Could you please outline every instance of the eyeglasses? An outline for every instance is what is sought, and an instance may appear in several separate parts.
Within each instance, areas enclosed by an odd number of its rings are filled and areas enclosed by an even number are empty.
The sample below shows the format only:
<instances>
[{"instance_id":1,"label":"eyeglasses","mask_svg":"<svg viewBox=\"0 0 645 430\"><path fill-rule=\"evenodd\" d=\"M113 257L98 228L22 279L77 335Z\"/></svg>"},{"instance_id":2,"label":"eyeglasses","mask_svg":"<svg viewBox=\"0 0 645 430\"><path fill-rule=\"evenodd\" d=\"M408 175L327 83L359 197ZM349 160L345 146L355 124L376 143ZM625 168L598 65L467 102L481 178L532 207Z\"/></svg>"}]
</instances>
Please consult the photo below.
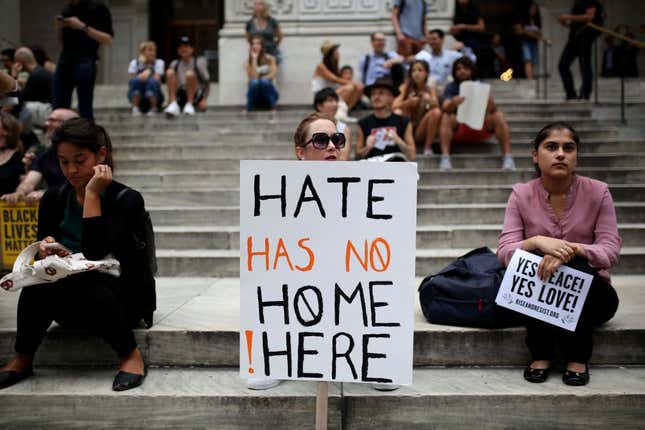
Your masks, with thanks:
<instances>
[{"instance_id":1,"label":"eyeglasses","mask_svg":"<svg viewBox=\"0 0 645 430\"><path fill-rule=\"evenodd\" d=\"M346 138L344 134L339 132L329 135L325 133L320 132L318 133L313 133L312 138L303 145L306 146L310 143L317 149L322 150L326 149L328 145L330 140L337 149L341 149L344 148L346 142Z\"/></svg>"}]
</instances>

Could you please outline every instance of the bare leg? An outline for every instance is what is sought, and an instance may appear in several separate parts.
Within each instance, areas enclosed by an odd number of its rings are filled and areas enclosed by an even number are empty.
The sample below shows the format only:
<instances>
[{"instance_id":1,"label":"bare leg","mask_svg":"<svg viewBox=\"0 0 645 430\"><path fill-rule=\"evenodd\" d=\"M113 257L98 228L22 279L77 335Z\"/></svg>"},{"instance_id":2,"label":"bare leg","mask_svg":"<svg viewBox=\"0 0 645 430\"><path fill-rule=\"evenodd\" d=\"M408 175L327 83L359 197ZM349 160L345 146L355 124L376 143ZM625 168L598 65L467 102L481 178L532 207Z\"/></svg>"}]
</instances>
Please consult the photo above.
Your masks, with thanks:
<instances>
[{"instance_id":1,"label":"bare leg","mask_svg":"<svg viewBox=\"0 0 645 430\"><path fill-rule=\"evenodd\" d=\"M494 111L496 112L486 115L485 126L488 130L493 129L499 143L502 154L506 155L511 153L511 144L510 131L503 113L499 110Z\"/></svg>"},{"instance_id":2,"label":"bare leg","mask_svg":"<svg viewBox=\"0 0 645 430\"><path fill-rule=\"evenodd\" d=\"M138 348L135 348L128 356L121 358L119 370L135 374L143 375L145 371L145 367L143 359L141 354Z\"/></svg>"},{"instance_id":3,"label":"bare leg","mask_svg":"<svg viewBox=\"0 0 645 430\"><path fill-rule=\"evenodd\" d=\"M152 110L156 110L157 106L157 99L155 96L151 96L150 98L149 96L150 109Z\"/></svg>"},{"instance_id":4,"label":"bare leg","mask_svg":"<svg viewBox=\"0 0 645 430\"><path fill-rule=\"evenodd\" d=\"M141 99L139 95L134 95L131 101L133 106L138 107L139 107Z\"/></svg>"},{"instance_id":5,"label":"bare leg","mask_svg":"<svg viewBox=\"0 0 645 430\"><path fill-rule=\"evenodd\" d=\"M194 102L198 87L198 82L197 77L193 71L186 71L186 83L185 87L186 89L187 103L194 104Z\"/></svg>"},{"instance_id":6,"label":"bare leg","mask_svg":"<svg viewBox=\"0 0 645 430\"><path fill-rule=\"evenodd\" d=\"M533 68L533 64L530 62L525 62L525 74L527 79L532 80L534 79Z\"/></svg>"},{"instance_id":7,"label":"bare leg","mask_svg":"<svg viewBox=\"0 0 645 430\"><path fill-rule=\"evenodd\" d=\"M442 155L450 155L451 142L458 125L456 118L456 114L443 113L441 117L440 128L440 141L441 151Z\"/></svg>"},{"instance_id":8,"label":"bare leg","mask_svg":"<svg viewBox=\"0 0 645 430\"><path fill-rule=\"evenodd\" d=\"M22 373L27 371L31 369L34 357L34 355L27 354L21 353L16 353L16 355L6 364L0 369L0 371L14 371Z\"/></svg>"},{"instance_id":9,"label":"bare leg","mask_svg":"<svg viewBox=\"0 0 645 430\"><path fill-rule=\"evenodd\" d=\"M173 69L168 69L166 72L166 83L168 88L169 104L176 101L176 95L178 87L178 82L176 74Z\"/></svg>"},{"instance_id":10,"label":"bare leg","mask_svg":"<svg viewBox=\"0 0 645 430\"><path fill-rule=\"evenodd\" d=\"M430 150L433 142L437 133L441 119L441 112L439 108L435 107L426 113L422 119L422 123L424 127L425 141L424 150ZM424 119L426 124L423 124Z\"/></svg>"}]
</instances>

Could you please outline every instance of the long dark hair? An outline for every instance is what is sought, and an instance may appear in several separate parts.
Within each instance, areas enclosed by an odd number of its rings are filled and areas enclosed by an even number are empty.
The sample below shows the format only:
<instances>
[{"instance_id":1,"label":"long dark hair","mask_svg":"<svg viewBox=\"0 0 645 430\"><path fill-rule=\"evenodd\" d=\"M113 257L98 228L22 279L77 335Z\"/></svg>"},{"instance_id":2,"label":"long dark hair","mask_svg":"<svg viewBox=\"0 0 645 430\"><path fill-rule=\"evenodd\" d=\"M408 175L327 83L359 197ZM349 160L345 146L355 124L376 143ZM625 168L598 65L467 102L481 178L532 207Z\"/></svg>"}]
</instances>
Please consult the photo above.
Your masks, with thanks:
<instances>
[{"instance_id":1,"label":"long dark hair","mask_svg":"<svg viewBox=\"0 0 645 430\"><path fill-rule=\"evenodd\" d=\"M570 132L572 139L576 144L576 146L578 153L581 152L581 144L580 139L578 134L575 130L569 123L561 121L557 121L546 125L540 130L532 142L534 151L537 151L539 146L543 141L547 139L552 132L558 130L567 130ZM534 168L535 168L537 177L541 177L541 172L538 165L534 162Z\"/></svg>"},{"instance_id":2,"label":"long dark hair","mask_svg":"<svg viewBox=\"0 0 645 430\"><path fill-rule=\"evenodd\" d=\"M542 27L541 18L541 14L539 6L535 1L530 1L526 6L522 18L522 25L528 25L532 24L540 28ZM536 13L534 17L531 17L530 10L534 4L536 8Z\"/></svg>"},{"instance_id":3,"label":"long dark hair","mask_svg":"<svg viewBox=\"0 0 645 430\"><path fill-rule=\"evenodd\" d=\"M112 154L112 144L109 136L105 129L101 126L96 124L91 120L84 118L73 118L62 123L54 132L52 138L52 145L55 151L59 144L64 142L73 144L81 148L87 149L96 155L104 146L106 150L106 155L104 163L114 170L114 164Z\"/></svg>"},{"instance_id":4,"label":"long dark hair","mask_svg":"<svg viewBox=\"0 0 645 430\"><path fill-rule=\"evenodd\" d=\"M323 57L322 63L336 76L340 76L339 68L338 66L338 62L334 57L334 53L337 49L337 47L333 47L335 48L330 49Z\"/></svg>"},{"instance_id":5,"label":"long dark hair","mask_svg":"<svg viewBox=\"0 0 645 430\"><path fill-rule=\"evenodd\" d=\"M430 72L430 67L428 63L424 60L414 60L410 65L408 72L408 78L407 83L404 94L404 100L407 99L412 92L419 93L427 88L427 83L424 83L422 88L417 88L417 84L412 78L412 72L415 65L417 64L421 64L429 78Z\"/></svg>"},{"instance_id":6,"label":"long dark hair","mask_svg":"<svg viewBox=\"0 0 645 430\"><path fill-rule=\"evenodd\" d=\"M252 63L252 59L251 52L254 40L260 40L261 49L257 61L258 66L270 63L266 57L264 46L263 38L260 36L252 36L249 46L248 65L250 66Z\"/></svg>"}]
</instances>

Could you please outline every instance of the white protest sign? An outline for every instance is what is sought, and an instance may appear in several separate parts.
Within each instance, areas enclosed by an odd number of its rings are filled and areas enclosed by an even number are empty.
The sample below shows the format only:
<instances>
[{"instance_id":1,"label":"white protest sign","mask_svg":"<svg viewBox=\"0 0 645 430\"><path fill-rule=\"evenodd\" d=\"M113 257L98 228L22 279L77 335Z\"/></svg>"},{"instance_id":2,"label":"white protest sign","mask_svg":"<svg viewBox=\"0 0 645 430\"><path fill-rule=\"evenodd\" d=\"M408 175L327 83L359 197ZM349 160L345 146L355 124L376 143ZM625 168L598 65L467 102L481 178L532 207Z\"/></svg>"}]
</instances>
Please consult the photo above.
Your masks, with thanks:
<instances>
[{"instance_id":1,"label":"white protest sign","mask_svg":"<svg viewBox=\"0 0 645 430\"><path fill-rule=\"evenodd\" d=\"M411 384L414 322L417 168L415 163L374 163L283 161L240 161L240 280L241 284L240 373L242 377L284 379Z\"/></svg>"},{"instance_id":2,"label":"white protest sign","mask_svg":"<svg viewBox=\"0 0 645 430\"><path fill-rule=\"evenodd\" d=\"M458 106L457 113L457 121L465 124L475 130L482 130L490 92L490 84L473 81L465 81L460 84L460 91L459 95L464 97L464 102Z\"/></svg>"},{"instance_id":3,"label":"white protest sign","mask_svg":"<svg viewBox=\"0 0 645 430\"><path fill-rule=\"evenodd\" d=\"M519 249L514 252L510 261L496 298L496 303L501 306L568 330L575 331L585 300L593 279L592 275L562 265L544 282L537 276L537 268L543 258Z\"/></svg>"}]
</instances>

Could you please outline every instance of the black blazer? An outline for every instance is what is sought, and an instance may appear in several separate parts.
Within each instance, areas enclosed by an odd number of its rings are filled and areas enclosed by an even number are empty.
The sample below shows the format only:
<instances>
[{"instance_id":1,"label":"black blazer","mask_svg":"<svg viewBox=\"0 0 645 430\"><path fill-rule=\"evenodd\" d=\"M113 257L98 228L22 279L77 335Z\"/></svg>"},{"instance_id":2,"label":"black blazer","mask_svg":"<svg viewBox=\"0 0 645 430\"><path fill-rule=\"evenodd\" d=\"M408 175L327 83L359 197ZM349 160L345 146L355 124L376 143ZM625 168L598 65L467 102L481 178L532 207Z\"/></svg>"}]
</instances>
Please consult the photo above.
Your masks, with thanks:
<instances>
[{"instance_id":1,"label":"black blazer","mask_svg":"<svg viewBox=\"0 0 645 430\"><path fill-rule=\"evenodd\" d=\"M117 198L118 194L127 187L120 183L114 181L105 189L105 195L101 200L102 216L82 219L81 253L89 260L99 260L111 253L120 262L122 274L118 279L119 295L126 301L125 306L138 317L148 319L156 308L155 280L150 271L141 269L146 259L145 251L138 247L135 235L140 237L142 215L145 210L143 198L139 192L129 189ZM63 220L67 196L75 189L66 182L58 186L48 189L40 201L38 220L38 241L50 235L57 240L61 238L60 226Z\"/></svg>"}]
</instances>

